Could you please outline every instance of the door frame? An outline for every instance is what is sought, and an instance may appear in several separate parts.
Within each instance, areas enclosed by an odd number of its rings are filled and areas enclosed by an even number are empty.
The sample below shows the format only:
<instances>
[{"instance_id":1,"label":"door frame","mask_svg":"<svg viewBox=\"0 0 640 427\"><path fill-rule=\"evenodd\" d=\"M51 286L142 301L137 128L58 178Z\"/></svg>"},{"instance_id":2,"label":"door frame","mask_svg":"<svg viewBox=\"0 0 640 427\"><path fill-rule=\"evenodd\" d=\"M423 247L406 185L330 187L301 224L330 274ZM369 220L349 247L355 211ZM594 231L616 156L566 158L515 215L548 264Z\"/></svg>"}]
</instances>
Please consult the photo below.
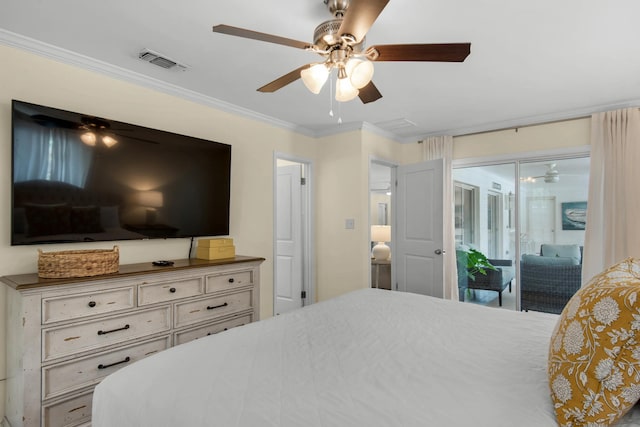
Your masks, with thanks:
<instances>
[{"instance_id":1,"label":"door frame","mask_svg":"<svg viewBox=\"0 0 640 427\"><path fill-rule=\"evenodd\" d=\"M391 173L390 184L391 188L390 207L387 214L391 216L391 220L390 224L392 228L391 239L391 247L394 248L394 238L393 231L395 228L396 212L395 195L397 182L396 175L398 164L394 162L371 155L370 154L368 163L367 206L371 207L372 173L372 164L376 164L388 167L391 169ZM371 244L371 213L368 207L367 212L367 231L369 244ZM371 255L371 250L369 250L369 254L368 283L370 288L372 281ZM391 290L396 290L395 285L395 270L391 264Z\"/></svg>"},{"instance_id":2,"label":"door frame","mask_svg":"<svg viewBox=\"0 0 640 427\"><path fill-rule=\"evenodd\" d=\"M481 225L479 220L480 216L480 193L478 187L465 182L453 180L453 194L454 214L455 216L455 193L457 188L464 190L470 191L472 196L472 213L473 217L472 219L473 231L472 235L473 241L469 242L465 241L463 243L467 245L471 244L475 244L480 241L481 236L480 229ZM456 225L454 217L454 230Z\"/></svg>"},{"instance_id":3,"label":"door frame","mask_svg":"<svg viewBox=\"0 0 640 427\"><path fill-rule=\"evenodd\" d=\"M504 203L502 193L499 193L493 190L487 190L487 210L489 210L490 203L488 198L493 197L497 206L494 206L493 219L487 211L487 218L492 220L493 229L497 235L497 239L495 239L493 250L493 255L491 247L488 247L488 253L490 258L502 258L504 251L504 218L503 220ZM487 236L489 236L492 230L487 227ZM488 242L492 241L488 237Z\"/></svg>"},{"instance_id":4,"label":"door frame","mask_svg":"<svg viewBox=\"0 0 640 427\"><path fill-rule=\"evenodd\" d=\"M305 179L305 185L302 186L302 192L301 196L302 200L301 212L302 218L302 290L306 292L306 297L303 301L303 306L313 304L316 300L316 288L314 279L315 275L315 265L312 261L315 257L315 237L313 232L315 220L315 213L313 208L314 192L314 164L313 160L281 152L274 152L273 159L273 222L272 245L273 261L272 312L275 317L276 298L277 296L276 288L277 284L277 260L275 255L277 252L277 237L276 233L277 221L277 176L278 160L283 160L301 164L303 168L303 175Z\"/></svg>"}]
</instances>

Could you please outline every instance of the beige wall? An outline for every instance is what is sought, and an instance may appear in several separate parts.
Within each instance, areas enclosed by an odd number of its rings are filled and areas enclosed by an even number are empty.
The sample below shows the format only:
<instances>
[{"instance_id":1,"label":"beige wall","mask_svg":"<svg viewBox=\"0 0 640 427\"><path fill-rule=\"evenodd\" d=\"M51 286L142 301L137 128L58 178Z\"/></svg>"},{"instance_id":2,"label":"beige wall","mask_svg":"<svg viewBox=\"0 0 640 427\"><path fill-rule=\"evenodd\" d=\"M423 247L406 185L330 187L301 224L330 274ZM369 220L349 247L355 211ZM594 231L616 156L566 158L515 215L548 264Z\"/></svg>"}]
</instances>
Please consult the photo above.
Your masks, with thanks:
<instances>
[{"instance_id":1,"label":"beige wall","mask_svg":"<svg viewBox=\"0 0 640 427\"><path fill-rule=\"evenodd\" d=\"M235 240L237 253L265 257L266 261L262 266L261 317L272 315L273 288L272 237L273 213L272 180L274 151L311 159L315 157L317 142L305 136L220 111L206 106L50 60L1 45L0 54L4 63L0 70L0 155L0 210L0 275L16 274L37 271L37 246L10 247L10 208L7 202L10 198L11 166L11 100L16 99L94 115L226 143L232 145L230 234ZM118 242L122 264L150 261L156 259L171 259L186 258L189 248L189 239L158 240ZM3 286L0 296L0 380L5 377L5 290ZM73 249L111 247L110 243L74 244ZM0 415L4 413L4 384L0 382ZM70 245L47 245L46 250L69 249Z\"/></svg>"},{"instance_id":2,"label":"beige wall","mask_svg":"<svg viewBox=\"0 0 640 427\"><path fill-rule=\"evenodd\" d=\"M361 203L362 197L362 173L360 162L362 156L360 132L351 132L322 139L317 143L322 147L318 150L318 163L316 169L316 276L317 283L316 294L319 301L328 299L346 292L365 287L366 277L363 262L354 262L362 252L363 240L363 231L368 220L364 214ZM354 219L354 229L345 229L346 219Z\"/></svg>"},{"instance_id":3,"label":"beige wall","mask_svg":"<svg viewBox=\"0 0 640 427\"><path fill-rule=\"evenodd\" d=\"M318 300L324 300L353 290L369 287L370 252L368 247L369 235L369 162L371 157L397 164L403 163L406 144L401 144L375 134L367 132L355 131L318 140L318 153L316 213L317 294ZM346 219L354 219L355 229L345 229Z\"/></svg>"}]
</instances>

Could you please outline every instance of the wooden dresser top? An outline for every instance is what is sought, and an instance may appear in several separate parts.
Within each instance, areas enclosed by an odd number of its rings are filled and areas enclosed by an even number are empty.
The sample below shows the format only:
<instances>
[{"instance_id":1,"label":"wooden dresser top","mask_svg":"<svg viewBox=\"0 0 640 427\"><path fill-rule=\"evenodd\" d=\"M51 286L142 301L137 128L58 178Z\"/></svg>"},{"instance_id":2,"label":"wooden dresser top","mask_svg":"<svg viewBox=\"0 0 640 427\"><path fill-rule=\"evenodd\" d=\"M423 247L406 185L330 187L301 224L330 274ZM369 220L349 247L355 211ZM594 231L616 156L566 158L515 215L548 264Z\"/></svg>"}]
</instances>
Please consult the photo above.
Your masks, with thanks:
<instances>
[{"instance_id":1,"label":"wooden dresser top","mask_svg":"<svg viewBox=\"0 0 640 427\"><path fill-rule=\"evenodd\" d=\"M96 281L111 278L115 278L162 272L178 271L178 270L225 265L257 261L263 262L265 258L239 255L231 258L216 260L188 259L170 260L175 263L171 266L155 266L150 262L120 265L118 273L85 277L60 278L50 279L40 278L37 273L29 273L25 274L11 275L0 277L0 281L13 288L18 290L68 284L80 282Z\"/></svg>"}]
</instances>

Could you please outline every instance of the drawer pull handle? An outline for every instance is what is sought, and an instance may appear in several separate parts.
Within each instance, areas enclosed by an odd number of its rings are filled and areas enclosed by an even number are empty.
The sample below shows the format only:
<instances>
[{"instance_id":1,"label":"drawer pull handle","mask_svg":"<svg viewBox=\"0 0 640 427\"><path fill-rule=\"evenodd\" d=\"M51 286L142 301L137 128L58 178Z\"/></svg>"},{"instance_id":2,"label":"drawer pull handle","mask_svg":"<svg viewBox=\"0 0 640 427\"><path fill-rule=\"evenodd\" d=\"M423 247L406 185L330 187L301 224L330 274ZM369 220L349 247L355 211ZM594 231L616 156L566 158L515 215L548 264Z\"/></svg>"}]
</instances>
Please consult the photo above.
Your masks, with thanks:
<instances>
[{"instance_id":1,"label":"drawer pull handle","mask_svg":"<svg viewBox=\"0 0 640 427\"><path fill-rule=\"evenodd\" d=\"M129 356L126 357L126 358L118 362L117 362L110 364L104 365L102 364L98 365L98 369L103 370L101 369L106 369L117 365L129 362L131 360Z\"/></svg>"},{"instance_id":2,"label":"drawer pull handle","mask_svg":"<svg viewBox=\"0 0 640 427\"><path fill-rule=\"evenodd\" d=\"M228 303L226 302L224 303L219 305L213 306L207 306L207 310L211 310L228 306Z\"/></svg>"},{"instance_id":3,"label":"drawer pull handle","mask_svg":"<svg viewBox=\"0 0 640 427\"><path fill-rule=\"evenodd\" d=\"M90 301L88 304L88 306L92 308L96 306L96 302L94 301Z\"/></svg>"},{"instance_id":4,"label":"drawer pull handle","mask_svg":"<svg viewBox=\"0 0 640 427\"><path fill-rule=\"evenodd\" d=\"M105 331L100 330L96 333L99 335L104 335L110 333L119 331L126 330L130 328L130 325L128 324L127 323L124 327L116 329Z\"/></svg>"},{"instance_id":5,"label":"drawer pull handle","mask_svg":"<svg viewBox=\"0 0 640 427\"><path fill-rule=\"evenodd\" d=\"M176 292L176 288L173 287L169 289L170 294L171 293L175 293Z\"/></svg>"},{"instance_id":6,"label":"drawer pull handle","mask_svg":"<svg viewBox=\"0 0 640 427\"><path fill-rule=\"evenodd\" d=\"M228 281L230 283L234 283L235 279L234 281L234 278L229 278Z\"/></svg>"}]
</instances>

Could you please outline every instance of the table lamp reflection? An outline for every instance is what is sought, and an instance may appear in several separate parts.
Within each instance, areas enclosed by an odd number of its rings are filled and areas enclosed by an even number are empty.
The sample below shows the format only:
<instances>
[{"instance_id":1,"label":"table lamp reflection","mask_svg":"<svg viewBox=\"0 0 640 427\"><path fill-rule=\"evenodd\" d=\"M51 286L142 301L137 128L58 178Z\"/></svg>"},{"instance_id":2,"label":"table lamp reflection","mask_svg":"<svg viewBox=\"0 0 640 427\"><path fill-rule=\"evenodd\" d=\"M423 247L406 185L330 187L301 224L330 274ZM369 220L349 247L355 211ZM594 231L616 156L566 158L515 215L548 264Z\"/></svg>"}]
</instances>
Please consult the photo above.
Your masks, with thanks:
<instances>
[{"instance_id":1,"label":"table lamp reflection","mask_svg":"<svg viewBox=\"0 0 640 427\"><path fill-rule=\"evenodd\" d=\"M159 191L142 191L137 194L137 203L142 207L146 208L146 224L155 224L157 220L157 209L163 206L163 193Z\"/></svg>"},{"instance_id":2,"label":"table lamp reflection","mask_svg":"<svg viewBox=\"0 0 640 427\"><path fill-rule=\"evenodd\" d=\"M373 225L371 228L371 240L378 243L373 247L372 254L373 258L379 261L386 260L390 259L390 249L385 242L391 241L391 227L387 225Z\"/></svg>"}]
</instances>

